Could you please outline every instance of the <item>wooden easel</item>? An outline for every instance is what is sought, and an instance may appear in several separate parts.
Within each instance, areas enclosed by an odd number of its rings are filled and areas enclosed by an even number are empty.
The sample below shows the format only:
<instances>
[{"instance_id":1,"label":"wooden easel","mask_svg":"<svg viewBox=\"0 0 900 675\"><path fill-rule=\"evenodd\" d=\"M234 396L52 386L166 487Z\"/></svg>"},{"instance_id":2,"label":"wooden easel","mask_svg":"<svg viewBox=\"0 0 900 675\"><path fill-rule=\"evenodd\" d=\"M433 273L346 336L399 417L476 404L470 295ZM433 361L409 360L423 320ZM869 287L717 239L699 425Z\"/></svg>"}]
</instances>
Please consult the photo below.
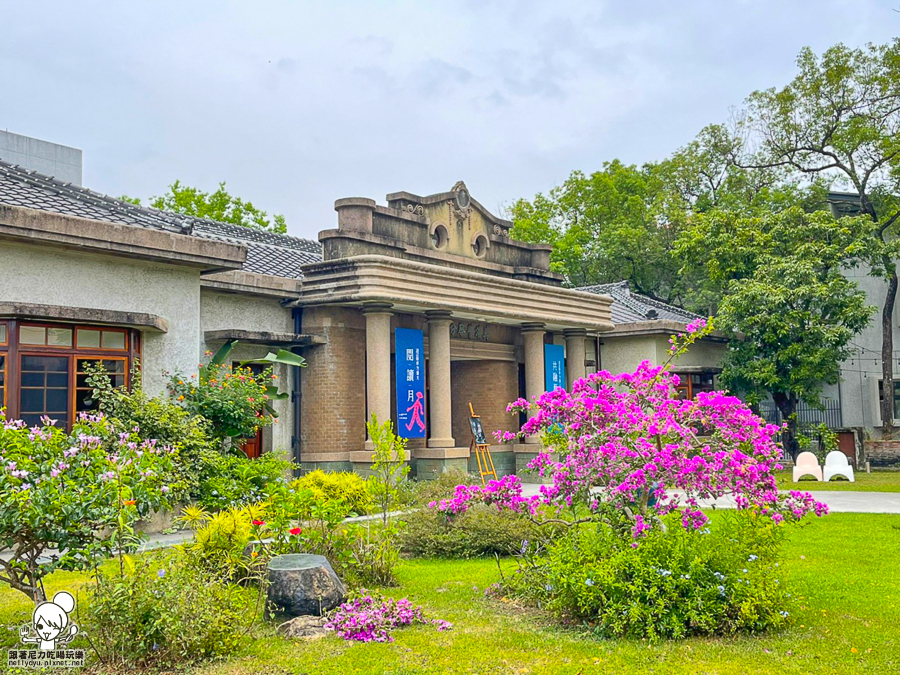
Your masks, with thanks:
<instances>
[{"instance_id":1,"label":"wooden easel","mask_svg":"<svg viewBox=\"0 0 900 675\"><path fill-rule=\"evenodd\" d=\"M482 424L479 415L476 415L471 402L469 402L470 414L470 430L472 435L472 439L470 445L470 453L474 450L478 464L482 485L485 486L485 476L492 476L494 480L498 480L493 463L490 450L490 444L487 443Z\"/></svg>"}]
</instances>

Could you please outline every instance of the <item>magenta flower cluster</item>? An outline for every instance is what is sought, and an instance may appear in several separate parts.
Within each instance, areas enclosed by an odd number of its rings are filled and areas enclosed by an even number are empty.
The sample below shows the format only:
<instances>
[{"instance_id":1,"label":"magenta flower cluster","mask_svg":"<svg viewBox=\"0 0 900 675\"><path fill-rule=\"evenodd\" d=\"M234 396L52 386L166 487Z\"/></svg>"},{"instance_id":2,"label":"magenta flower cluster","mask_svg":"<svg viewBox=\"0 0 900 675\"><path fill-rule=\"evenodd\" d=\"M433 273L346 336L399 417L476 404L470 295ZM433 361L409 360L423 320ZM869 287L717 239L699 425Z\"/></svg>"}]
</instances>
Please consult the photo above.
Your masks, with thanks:
<instances>
[{"instance_id":1,"label":"magenta flower cluster","mask_svg":"<svg viewBox=\"0 0 900 675\"><path fill-rule=\"evenodd\" d=\"M704 392L687 401L677 395L678 377L646 361L633 373L613 375L605 370L574 382L572 393L559 388L531 402L521 399L509 405L509 412L526 411L531 415L519 434L497 432L498 441L509 441L521 436L542 435L549 449L537 456L528 467L553 480L537 496L523 497L520 479L511 475L482 487L459 485L452 497L430 505L450 515L462 513L473 503L488 503L534 516L540 508L549 507L558 513L574 505L582 505L597 515L607 506L632 515L634 539L645 536L666 514L678 512L684 528L698 530L706 525L708 518L700 509L700 501L733 495L739 509L754 509L778 522L827 513L827 506L814 500L808 493L793 492L786 496L778 494L774 472L779 468L780 447L774 438L780 428L767 424L738 399L723 392ZM686 328L693 338L707 328L700 320Z\"/></svg>"},{"instance_id":2,"label":"magenta flower cluster","mask_svg":"<svg viewBox=\"0 0 900 675\"><path fill-rule=\"evenodd\" d=\"M451 630L452 624L446 621L426 618L420 606L415 606L406 598L398 600L369 595L363 588L360 596L342 604L334 612L324 627L346 640L365 642L392 642L393 638L390 633L393 629L414 624L432 624L440 631Z\"/></svg>"}]
</instances>

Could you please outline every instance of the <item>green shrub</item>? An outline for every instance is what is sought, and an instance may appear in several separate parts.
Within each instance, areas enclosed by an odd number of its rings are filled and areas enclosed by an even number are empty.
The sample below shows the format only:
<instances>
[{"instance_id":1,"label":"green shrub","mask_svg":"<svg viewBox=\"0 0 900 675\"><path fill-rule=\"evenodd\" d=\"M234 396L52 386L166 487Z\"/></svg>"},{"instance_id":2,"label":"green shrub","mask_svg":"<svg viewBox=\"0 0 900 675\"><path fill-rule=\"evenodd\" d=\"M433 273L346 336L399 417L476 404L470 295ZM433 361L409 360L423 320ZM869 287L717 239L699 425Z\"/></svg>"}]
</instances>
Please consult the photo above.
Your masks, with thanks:
<instances>
[{"instance_id":1,"label":"green shrub","mask_svg":"<svg viewBox=\"0 0 900 675\"><path fill-rule=\"evenodd\" d=\"M36 602L44 601L43 578L56 569L87 569L114 550L132 548L139 538L133 528L134 521L168 505L172 468L171 453L153 440L142 438L135 433L120 433L104 415L80 413L71 434L55 426L56 421L43 416L42 427L28 427L23 420L7 420L0 409L0 582L26 594ZM52 556L47 549L58 549Z\"/></svg>"},{"instance_id":2,"label":"green shrub","mask_svg":"<svg viewBox=\"0 0 900 675\"><path fill-rule=\"evenodd\" d=\"M186 507L180 520L194 530L194 537L192 541L181 545L185 558L195 567L216 574L224 580L236 582L244 581L259 571L254 558L244 556L245 549L257 536L259 528L253 522L263 522L266 517L266 505L250 505L242 508L231 508L210 514L201 507ZM257 553L267 551L264 546Z\"/></svg>"},{"instance_id":3,"label":"green shrub","mask_svg":"<svg viewBox=\"0 0 900 675\"><path fill-rule=\"evenodd\" d=\"M369 480L369 489L377 509L381 513L383 526L388 526L390 512L398 509L403 505L409 467L406 460L406 447L407 439L397 436L393 430L392 422L389 418L380 424L374 412L366 425L368 434L373 444L373 463L371 467L372 474Z\"/></svg>"},{"instance_id":4,"label":"green shrub","mask_svg":"<svg viewBox=\"0 0 900 675\"><path fill-rule=\"evenodd\" d=\"M466 513L449 520L446 515L433 509L422 508L405 515L406 527L399 535L400 549L407 554L425 557L470 558L497 554L507 556L520 552L524 541L534 541L543 533L538 533L538 527L524 517L509 511L500 512L494 506L478 505L470 508Z\"/></svg>"},{"instance_id":5,"label":"green shrub","mask_svg":"<svg viewBox=\"0 0 900 675\"><path fill-rule=\"evenodd\" d=\"M358 514L368 514L372 508L372 499L367 487L367 481L358 474L351 472L325 472L321 470L315 470L292 482L290 487L295 490L310 490L317 499L343 500L350 510Z\"/></svg>"},{"instance_id":6,"label":"green shrub","mask_svg":"<svg viewBox=\"0 0 900 675\"><path fill-rule=\"evenodd\" d=\"M271 415L269 388L272 384L272 371L270 367L258 374L248 367L232 367L229 363L211 363L200 368L199 376L187 376L177 373L170 378L168 386L173 399L191 413L209 420L214 437L221 441L255 436L259 428L273 424L274 419Z\"/></svg>"},{"instance_id":7,"label":"green shrub","mask_svg":"<svg viewBox=\"0 0 900 675\"><path fill-rule=\"evenodd\" d=\"M712 528L689 532L672 518L667 532L655 530L637 544L601 523L574 529L551 542L545 551L534 557L525 556L518 572L506 582L508 593L532 599L566 618L584 621L603 635L658 639L700 634L730 634L738 632L757 632L781 627L789 621L790 596L780 582L777 555L780 531L771 521L749 513L730 512L716 520Z\"/></svg>"},{"instance_id":8,"label":"green shrub","mask_svg":"<svg viewBox=\"0 0 900 675\"><path fill-rule=\"evenodd\" d=\"M214 453L204 457L201 468L202 477L197 496L197 503L212 511L262 502L275 490L283 487L294 464L274 453L266 453L255 459L250 459L242 455L226 455Z\"/></svg>"},{"instance_id":9,"label":"green shrub","mask_svg":"<svg viewBox=\"0 0 900 675\"><path fill-rule=\"evenodd\" d=\"M87 601L78 616L102 664L129 672L141 668L158 668L186 665L208 658L230 654L238 647L241 637L254 618L257 594L227 583L218 575L193 566L178 553L166 557L147 555L137 560L128 559L124 572L98 573L96 583L88 587Z\"/></svg>"},{"instance_id":10,"label":"green shrub","mask_svg":"<svg viewBox=\"0 0 900 675\"><path fill-rule=\"evenodd\" d=\"M419 480L414 483L415 495L415 503L419 506L427 507L429 503L450 497L458 485L468 485L481 484L477 476L458 469L453 469L438 474L431 480Z\"/></svg>"},{"instance_id":11,"label":"green shrub","mask_svg":"<svg viewBox=\"0 0 900 675\"><path fill-rule=\"evenodd\" d=\"M140 372L137 366L132 369L130 389L124 387L114 388L106 371L100 364L87 364L85 368L88 374L87 382L93 389L92 396L97 402L98 409L108 416L120 432L133 432L135 426L142 437L157 439L158 443L173 449L172 501L194 499L198 496L204 465L218 454L213 443L210 439L211 431L209 424L204 418L194 415L166 399L148 397L142 390Z\"/></svg>"}]
</instances>

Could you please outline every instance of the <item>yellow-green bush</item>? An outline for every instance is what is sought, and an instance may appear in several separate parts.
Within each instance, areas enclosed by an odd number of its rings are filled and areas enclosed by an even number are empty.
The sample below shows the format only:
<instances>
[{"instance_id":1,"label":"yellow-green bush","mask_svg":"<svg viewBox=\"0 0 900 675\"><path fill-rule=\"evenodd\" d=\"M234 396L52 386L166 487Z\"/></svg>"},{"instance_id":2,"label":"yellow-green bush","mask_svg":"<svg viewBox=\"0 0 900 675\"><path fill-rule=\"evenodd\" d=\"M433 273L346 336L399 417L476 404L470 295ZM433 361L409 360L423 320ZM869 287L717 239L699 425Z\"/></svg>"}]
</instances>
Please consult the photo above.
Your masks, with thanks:
<instances>
[{"instance_id":1,"label":"yellow-green bush","mask_svg":"<svg viewBox=\"0 0 900 675\"><path fill-rule=\"evenodd\" d=\"M355 514L365 514L370 512L372 507L372 499L367 487L367 481L357 474L350 472L325 472L321 470L315 470L294 481L290 487L296 490L306 489L312 491L317 498L325 500L332 500L341 499Z\"/></svg>"}]
</instances>

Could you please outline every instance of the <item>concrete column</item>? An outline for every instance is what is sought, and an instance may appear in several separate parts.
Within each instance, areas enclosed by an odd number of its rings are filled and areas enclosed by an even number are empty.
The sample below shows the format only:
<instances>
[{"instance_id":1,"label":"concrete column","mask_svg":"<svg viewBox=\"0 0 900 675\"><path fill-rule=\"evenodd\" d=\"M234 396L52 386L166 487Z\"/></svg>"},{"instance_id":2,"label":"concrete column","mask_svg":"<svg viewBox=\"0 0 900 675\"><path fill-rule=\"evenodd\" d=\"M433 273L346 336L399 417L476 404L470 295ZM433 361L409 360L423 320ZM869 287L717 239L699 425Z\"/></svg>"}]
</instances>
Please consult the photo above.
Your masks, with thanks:
<instances>
[{"instance_id":1,"label":"concrete column","mask_svg":"<svg viewBox=\"0 0 900 675\"><path fill-rule=\"evenodd\" d=\"M455 441L452 436L451 393L450 326L452 321L450 312L443 310L427 311L429 346L429 375L430 435L427 442L427 447L440 448L450 448L455 446Z\"/></svg>"},{"instance_id":2,"label":"concrete column","mask_svg":"<svg viewBox=\"0 0 900 675\"><path fill-rule=\"evenodd\" d=\"M585 348L586 330L582 329L566 329L564 332L566 351L566 376L567 390L571 393L574 382L579 379L584 378L586 374L585 365Z\"/></svg>"},{"instance_id":3,"label":"concrete column","mask_svg":"<svg viewBox=\"0 0 900 675\"><path fill-rule=\"evenodd\" d=\"M362 307L366 322L366 373L367 401L366 422L370 421L373 413L377 416L378 422L383 423L391 418L391 392L390 388L391 378L390 360L391 350L390 344L391 303L372 303ZM373 450L373 445L367 433L366 450Z\"/></svg>"},{"instance_id":4,"label":"concrete column","mask_svg":"<svg viewBox=\"0 0 900 675\"><path fill-rule=\"evenodd\" d=\"M530 399L540 395L545 391L544 347L544 323L524 323L522 328L524 343L525 373L525 380L526 398ZM537 435L525 438L526 443L536 444L540 443L540 439Z\"/></svg>"}]
</instances>

